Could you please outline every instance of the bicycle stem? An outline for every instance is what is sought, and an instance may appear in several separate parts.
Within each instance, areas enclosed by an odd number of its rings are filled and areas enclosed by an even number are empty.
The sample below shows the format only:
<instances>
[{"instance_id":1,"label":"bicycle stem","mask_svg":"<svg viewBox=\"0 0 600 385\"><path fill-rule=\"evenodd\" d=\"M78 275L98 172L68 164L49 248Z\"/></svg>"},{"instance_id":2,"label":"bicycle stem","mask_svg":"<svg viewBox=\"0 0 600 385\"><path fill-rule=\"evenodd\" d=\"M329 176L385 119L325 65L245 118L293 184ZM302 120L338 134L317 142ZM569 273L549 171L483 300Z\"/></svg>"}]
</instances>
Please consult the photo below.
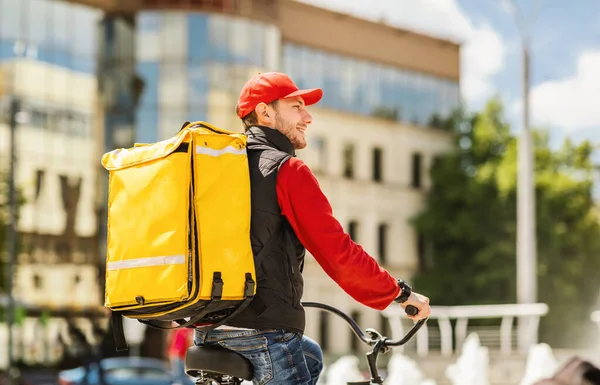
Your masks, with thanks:
<instances>
[{"instance_id":1,"label":"bicycle stem","mask_svg":"<svg viewBox=\"0 0 600 385\"><path fill-rule=\"evenodd\" d=\"M383 384L383 379L380 377L377 366L378 357L381 350L385 345L386 339L380 339L375 345L371 352L368 352L366 355L367 363L369 368L370 376L370 380L371 384Z\"/></svg>"}]
</instances>

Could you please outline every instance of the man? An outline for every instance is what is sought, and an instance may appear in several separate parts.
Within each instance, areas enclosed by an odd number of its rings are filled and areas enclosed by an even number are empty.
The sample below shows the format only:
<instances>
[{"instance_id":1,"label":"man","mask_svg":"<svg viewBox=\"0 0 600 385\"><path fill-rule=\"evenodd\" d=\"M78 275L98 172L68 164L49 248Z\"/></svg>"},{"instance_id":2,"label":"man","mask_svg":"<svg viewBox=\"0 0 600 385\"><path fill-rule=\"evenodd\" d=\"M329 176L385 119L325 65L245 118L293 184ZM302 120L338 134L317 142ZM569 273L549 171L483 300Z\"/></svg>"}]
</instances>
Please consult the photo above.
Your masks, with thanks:
<instances>
[{"instance_id":1,"label":"man","mask_svg":"<svg viewBox=\"0 0 600 385\"><path fill-rule=\"evenodd\" d=\"M383 310L395 300L404 308L408 305L416 306L420 312L411 319L417 320L430 316L429 299L413 292L407 284L394 278L345 233L341 225L333 216L331 206L321 190L316 179L307 166L295 156L295 151L306 147L306 130L313 120L306 107L318 102L323 94L322 89L300 90L286 74L272 72L259 74L250 80L241 91L236 110L244 125L248 139L247 145L251 184L251 240L257 272L257 294L249 306L225 326L211 331L196 331L195 344L217 344L237 352L249 359L254 367L254 384L285 385L316 384L323 367L322 351L316 342L303 335L305 324L305 314L301 302L303 287L302 270L306 247L331 278L355 300L374 309Z\"/></svg>"},{"instance_id":2,"label":"man","mask_svg":"<svg viewBox=\"0 0 600 385\"><path fill-rule=\"evenodd\" d=\"M193 379L185 373L184 365L186 352L192 343L193 339L193 330L188 328L178 328L180 329L173 330L169 332L167 340L167 354L171 367L172 374L178 384L183 385L195 385Z\"/></svg>"}]
</instances>

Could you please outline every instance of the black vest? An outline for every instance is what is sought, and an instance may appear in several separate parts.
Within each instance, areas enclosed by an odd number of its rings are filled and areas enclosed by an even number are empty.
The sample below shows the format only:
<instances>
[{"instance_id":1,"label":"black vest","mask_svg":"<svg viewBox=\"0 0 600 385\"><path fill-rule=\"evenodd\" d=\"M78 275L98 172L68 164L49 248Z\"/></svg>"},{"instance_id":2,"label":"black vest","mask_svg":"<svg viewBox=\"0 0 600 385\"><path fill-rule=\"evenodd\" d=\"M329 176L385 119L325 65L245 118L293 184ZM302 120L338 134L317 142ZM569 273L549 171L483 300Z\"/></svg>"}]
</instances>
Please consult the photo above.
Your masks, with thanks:
<instances>
[{"instance_id":1,"label":"black vest","mask_svg":"<svg viewBox=\"0 0 600 385\"><path fill-rule=\"evenodd\" d=\"M305 326L305 314L300 302L303 291L303 279L301 273L304 260L305 249L298 239L292 228L281 212L277 197L276 182L279 168L295 154L291 142L278 131L267 127L255 126L246 131L248 138L247 145L251 187L251 242L255 261L257 281L257 293L250 305L237 316L226 322L231 326L258 329L284 329L290 331L303 333Z\"/></svg>"}]
</instances>

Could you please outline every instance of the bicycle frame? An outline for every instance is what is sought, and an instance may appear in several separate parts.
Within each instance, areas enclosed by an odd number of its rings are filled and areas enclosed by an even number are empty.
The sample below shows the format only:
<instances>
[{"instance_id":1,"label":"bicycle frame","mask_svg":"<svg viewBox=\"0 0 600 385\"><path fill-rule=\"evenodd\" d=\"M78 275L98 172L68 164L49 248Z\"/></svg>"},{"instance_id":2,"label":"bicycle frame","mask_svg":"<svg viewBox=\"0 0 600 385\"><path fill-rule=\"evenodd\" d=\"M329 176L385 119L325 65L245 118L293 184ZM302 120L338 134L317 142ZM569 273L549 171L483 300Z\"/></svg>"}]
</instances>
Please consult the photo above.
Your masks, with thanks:
<instances>
[{"instance_id":1,"label":"bicycle frame","mask_svg":"<svg viewBox=\"0 0 600 385\"><path fill-rule=\"evenodd\" d=\"M345 320L358 338L365 343L373 347L371 351L366 354L366 358L370 374L370 381L351 382L347 385L368 385L383 384L384 381L379 374L377 366L378 355L387 353L391 347L396 347L406 344L418 331L427 321L427 318L418 321L407 333L401 340L391 340L387 337L383 336L377 331L370 328L363 331L355 321L345 313L334 307L320 303L314 302L302 302L303 307L310 307L325 310L335 314Z\"/></svg>"}]
</instances>

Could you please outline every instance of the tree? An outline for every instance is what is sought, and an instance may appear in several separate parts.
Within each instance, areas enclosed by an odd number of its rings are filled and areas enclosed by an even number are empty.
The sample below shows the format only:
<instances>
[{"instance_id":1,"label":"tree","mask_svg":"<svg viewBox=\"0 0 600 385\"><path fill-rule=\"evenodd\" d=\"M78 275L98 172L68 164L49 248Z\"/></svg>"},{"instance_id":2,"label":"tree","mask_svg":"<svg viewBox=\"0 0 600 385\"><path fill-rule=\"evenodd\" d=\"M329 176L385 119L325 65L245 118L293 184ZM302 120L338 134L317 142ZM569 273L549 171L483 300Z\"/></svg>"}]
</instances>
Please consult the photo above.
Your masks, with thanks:
<instances>
[{"instance_id":1,"label":"tree","mask_svg":"<svg viewBox=\"0 0 600 385\"><path fill-rule=\"evenodd\" d=\"M516 302L516 214L517 140L503 118L502 106L498 100L491 100L482 112L469 116L463 112L455 113L452 120L455 150L436 159L431 170L432 186L427 196L424 210L412 220L415 229L426 240L430 253L414 280L419 292L427 293L434 304L445 305L511 303ZM596 278L600 267L600 228L593 196L593 178L596 168L592 161L593 147L587 142L576 145L567 140L558 151L551 149L549 136L545 131L537 129L534 133L538 254L538 299L550 305L550 313L541 320L541 338L554 346L565 345L571 346L580 341L588 331L580 323L589 320L589 315L599 293L600 281ZM579 320L574 328L570 323L575 319Z\"/></svg>"},{"instance_id":2,"label":"tree","mask_svg":"<svg viewBox=\"0 0 600 385\"><path fill-rule=\"evenodd\" d=\"M6 239L8 224L10 219L9 204L9 183L8 174L0 170L0 293L6 292L6 273L8 257ZM24 198L20 190L17 188L15 192L17 203L17 219L18 215L19 209L25 202Z\"/></svg>"},{"instance_id":3,"label":"tree","mask_svg":"<svg viewBox=\"0 0 600 385\"><path fill-rule=\"evenodd\" d=\"M5 288L6 266L7 257L6 246L6 230L9 217L8 204L8 186L6 174L0 170L0 293L4 292Z\"/></svg>"}]
</instances>

